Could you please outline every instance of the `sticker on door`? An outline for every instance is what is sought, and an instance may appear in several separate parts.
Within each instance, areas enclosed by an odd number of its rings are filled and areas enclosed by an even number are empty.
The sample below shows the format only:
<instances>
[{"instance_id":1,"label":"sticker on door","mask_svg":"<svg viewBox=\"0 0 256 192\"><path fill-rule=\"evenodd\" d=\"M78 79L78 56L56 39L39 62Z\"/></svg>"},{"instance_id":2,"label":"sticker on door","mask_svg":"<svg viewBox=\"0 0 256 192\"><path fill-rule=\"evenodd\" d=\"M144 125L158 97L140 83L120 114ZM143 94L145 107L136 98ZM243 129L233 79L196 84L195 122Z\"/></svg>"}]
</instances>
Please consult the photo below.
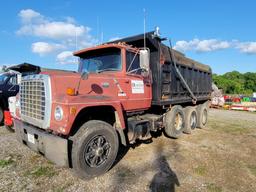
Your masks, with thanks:
<instances>
[{"instance_id":1,"label":"sticker on door","mask_svg":"<svg viewBox=\"0 0 256 192\"><path fill-rule=\"evenodd\" d=\"M133 95L134 94L143 94L144 92L144 84L142 80L131 80L131 86Z\"/></svg>"}]
</instances>

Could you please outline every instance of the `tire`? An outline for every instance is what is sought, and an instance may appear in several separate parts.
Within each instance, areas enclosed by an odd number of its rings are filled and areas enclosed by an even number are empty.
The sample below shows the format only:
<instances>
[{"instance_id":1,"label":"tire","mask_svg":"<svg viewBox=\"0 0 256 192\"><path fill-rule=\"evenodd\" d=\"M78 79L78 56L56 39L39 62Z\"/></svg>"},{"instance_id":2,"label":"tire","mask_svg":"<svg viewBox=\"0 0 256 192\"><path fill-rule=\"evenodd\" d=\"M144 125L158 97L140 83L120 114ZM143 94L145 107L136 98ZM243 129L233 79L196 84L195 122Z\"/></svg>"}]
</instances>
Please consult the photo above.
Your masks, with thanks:
<instances>
[{"instance_id":1,"label":"tire","mask_svg":"<svg viewBox=\"0 0 256 192\"><path fill-rule=\"evenodd\" d=\"M197 112L195 108L196 107L193 107L189 106L184 109L185 115L185 124L184 133L191 134L193 129L194 130L197 126Z\"/></svg>"},{"instance_id":2,"label":"tire","mask_svg":"<svg viewBox=\"0 0 256 192\"><path fill-rule=\"evenodd\" d=\"M91 120L82 125L79 130L72 139L73 143L71 156L72 160L73 170L75 174L79 177L83 179L89 179L100 175L108 171L111 167L115 160L116 159L119 147L119 142L117 133L113 127L109 124L105 122L97 120Z\"/></svg>"},{"instance_id":3,"label":"tire","mask_svg":"<svg viewBox=\"0 0 256 192\"><path fill-rule=\"evenodd\" d=\"M168 111L165 117L165 132L168 137L175 138L179 138L182 134L184 130L185 126L184 128L185 123L184 122L185 118L184 112L182 107L178 105L174 106L173 106L170 111Z\"/></svg>"},{"instance_id":4,"label":"tire","mask_svg":"<svg viewBox=\"0 0 256 192\"><path fill-rule=\"evenodd\" d=\"M0 106L0 125L3 125L4 118L3 111L3 110Z\"/></svg>"},{"instance_id":5,"label":"tire","mask_svg":"<svg viewBox=\"0 0 256 192\"><path fill-rule=\"evenodd\" d=\"M208 115L209 107L207 106L208 102L204 103L206 104L201 104L197 106L197 114L198 114L197 118L198 116L197 121L197 127L202 129L203 128L206 126L208 119Z\"/></svg>"}]
</instances>

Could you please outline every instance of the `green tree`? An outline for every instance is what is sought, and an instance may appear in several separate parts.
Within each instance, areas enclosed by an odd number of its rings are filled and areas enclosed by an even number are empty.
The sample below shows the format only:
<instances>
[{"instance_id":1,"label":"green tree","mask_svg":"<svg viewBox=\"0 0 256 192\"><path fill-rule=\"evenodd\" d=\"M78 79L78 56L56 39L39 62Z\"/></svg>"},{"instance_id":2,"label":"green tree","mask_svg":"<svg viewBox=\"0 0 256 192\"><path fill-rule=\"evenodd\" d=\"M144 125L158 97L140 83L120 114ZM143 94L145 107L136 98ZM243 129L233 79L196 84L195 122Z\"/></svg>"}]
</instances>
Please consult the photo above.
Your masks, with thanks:
<instances>
[{"instance_id":1,"label":"green tree","mask_svg":"<svg viewBox=\"0 0 256 192\"><path fill-rule=\"evenodd\" d=\"M213 80L216 85L220 88L224 90L222 91L227 94L251 94L252 92L256 92L256 73L253 73L249 72L244 74L240 73L237 71L231 71L233 72L229 72L222 75L213 74Z\"/></svg>"}]
</instances>

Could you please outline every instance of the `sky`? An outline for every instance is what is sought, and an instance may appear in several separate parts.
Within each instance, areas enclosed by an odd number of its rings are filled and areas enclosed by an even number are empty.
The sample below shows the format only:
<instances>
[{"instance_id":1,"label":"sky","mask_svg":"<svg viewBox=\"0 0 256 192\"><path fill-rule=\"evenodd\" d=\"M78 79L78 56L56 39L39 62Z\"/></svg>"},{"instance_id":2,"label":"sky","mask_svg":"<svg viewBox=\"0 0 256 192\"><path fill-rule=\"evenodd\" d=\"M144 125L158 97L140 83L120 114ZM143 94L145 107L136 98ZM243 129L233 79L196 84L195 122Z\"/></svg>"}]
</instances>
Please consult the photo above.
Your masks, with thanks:
<instances>
[{"instance_id":1,"label":"sky","mask_svg":"<svg viewBox=\"0 0 256 192\"><path fill-rule=\"evenodd\" d=\"M188 57L205 64L210 65L214 73L221 74L231 71L236 70L242 73L249 72L256 72L256 1L252 0L198 0L194 1L184 0L149 1L143 0L137 1L133 0L127 1L114 0L102 1L96 0L92 1L44 0L9 0L0 6L0 66L18 64L26 62L48 68L54 68L72 70L77 70L77 59L72 56L72 52L76 50L96 45L103 42L143 33L144 29L143 22L145 14L146 20L146 30L150 31L154 30L156 26L160 27L161 35L172 39L174 48L184 53Z\"/></svg>"}]
</instances>

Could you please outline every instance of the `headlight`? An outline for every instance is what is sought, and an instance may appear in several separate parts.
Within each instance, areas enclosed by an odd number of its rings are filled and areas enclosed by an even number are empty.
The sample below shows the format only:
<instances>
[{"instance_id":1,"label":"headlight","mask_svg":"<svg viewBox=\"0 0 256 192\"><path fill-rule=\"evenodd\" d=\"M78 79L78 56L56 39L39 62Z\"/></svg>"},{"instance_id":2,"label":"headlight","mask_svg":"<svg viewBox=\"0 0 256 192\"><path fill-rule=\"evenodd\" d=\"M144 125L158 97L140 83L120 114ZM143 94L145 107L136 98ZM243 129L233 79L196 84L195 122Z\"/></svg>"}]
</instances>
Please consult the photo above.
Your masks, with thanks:
<instances>
[{"instance_id":1,"label":"headlight","mask_svg":"<svg viewBox=\"0 0 256 192\"><path fill-rule=\"evenodd\" d=\"M62 120L63 116L63 109L59 106L58 105L55 109L55 113L54 114L55 120L60 121Z\"/></svg>"}]
</instances>

